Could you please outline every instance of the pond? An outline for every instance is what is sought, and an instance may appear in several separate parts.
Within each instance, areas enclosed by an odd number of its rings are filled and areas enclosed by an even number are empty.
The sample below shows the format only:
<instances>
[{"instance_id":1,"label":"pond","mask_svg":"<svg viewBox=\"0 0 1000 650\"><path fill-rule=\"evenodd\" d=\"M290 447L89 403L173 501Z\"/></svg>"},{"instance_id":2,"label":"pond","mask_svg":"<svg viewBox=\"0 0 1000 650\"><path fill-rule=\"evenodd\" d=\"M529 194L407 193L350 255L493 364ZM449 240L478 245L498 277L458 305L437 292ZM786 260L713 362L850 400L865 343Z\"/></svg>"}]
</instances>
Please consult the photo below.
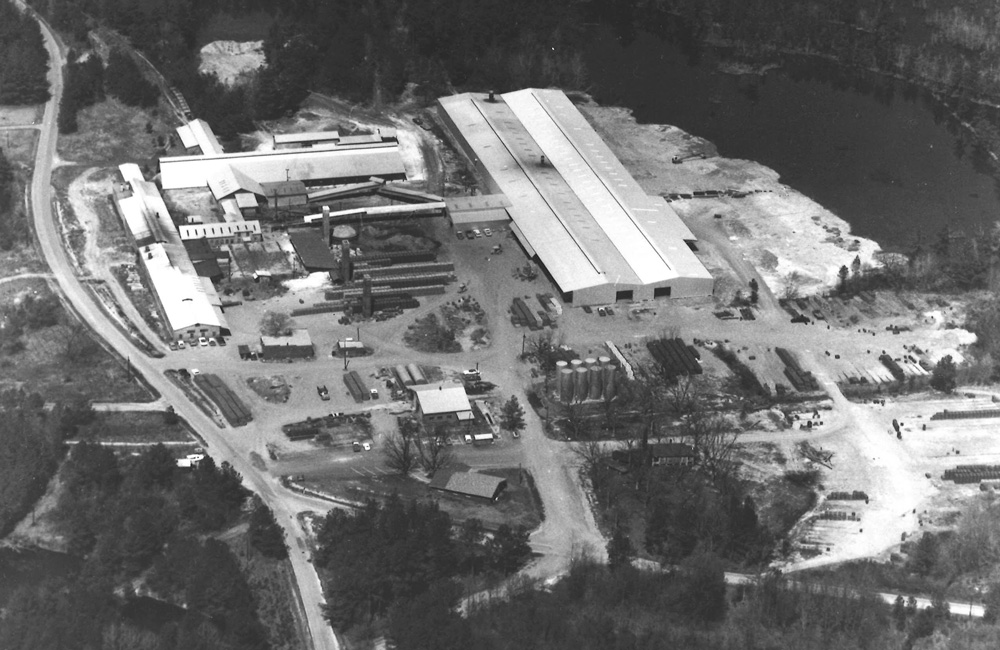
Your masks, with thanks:
<instances>
[{"instance_id":1,"label":"pond","mask_svg":"<svg viewBox=\"0 0 1000 650\"><path fill-rule=\"evenodd\" d=\"M679 45L639 31L627 45L619 41L610 28L594 27L586 62L597 101L631 108L639 122L671 124L714 143L723 157L755 160L779 172L784 183L805 194L850 223L854 234L874 239L886 250L902 250L920 237L932 239L945 226L972 234L1000 217L1000 194L981 153L968 150L957 125L950 121L942 108L920 91L884 77L845 72L833 64L812 58L786 61L782 67L757 76L720 73L717 55L709 49L687 54Z\"/></svg>"}]
</instances>

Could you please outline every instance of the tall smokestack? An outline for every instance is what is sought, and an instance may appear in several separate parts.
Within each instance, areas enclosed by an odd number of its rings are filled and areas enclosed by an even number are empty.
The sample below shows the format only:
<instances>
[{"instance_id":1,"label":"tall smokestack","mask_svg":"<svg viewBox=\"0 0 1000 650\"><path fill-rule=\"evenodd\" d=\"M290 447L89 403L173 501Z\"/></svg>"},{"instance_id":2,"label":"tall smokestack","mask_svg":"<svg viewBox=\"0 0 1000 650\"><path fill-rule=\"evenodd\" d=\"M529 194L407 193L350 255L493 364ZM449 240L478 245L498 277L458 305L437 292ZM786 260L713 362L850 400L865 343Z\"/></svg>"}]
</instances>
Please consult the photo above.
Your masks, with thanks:
<instances>
[{"instance_id":1,"label":"tall smokestack","mask_svg":"<svg viewBox=\"0 0 1000 650\"><path fill-rule=\"evenodd\" d=\"M350 256L350 241L345 239L341 241L341 256L340 267L342 280L346 283L351 280L351 276L352 268Z\"/></svg>"},{"instance_id":2,"label":"tall smokestack","mask_svg":"<svg viewBox=\"0 0 1000 650\"><path fill-rule=\"evenodd\" d=\"M331 242L330 213L330 207L325 205L322 208L322 233L324 244L325 246L329 247Z\"/></svg>"},{"instance_id":3,"label":"tall smokestack","mask_svg":"<svg viewBox=\"0 0 1000 650\"><path fill-rule=\"evenodd\" d=\"M371 318L373 311L372 281L370 275L365 275L363 282L362 305L362 313L365 318Z\"/></svg>"}]
</instances>

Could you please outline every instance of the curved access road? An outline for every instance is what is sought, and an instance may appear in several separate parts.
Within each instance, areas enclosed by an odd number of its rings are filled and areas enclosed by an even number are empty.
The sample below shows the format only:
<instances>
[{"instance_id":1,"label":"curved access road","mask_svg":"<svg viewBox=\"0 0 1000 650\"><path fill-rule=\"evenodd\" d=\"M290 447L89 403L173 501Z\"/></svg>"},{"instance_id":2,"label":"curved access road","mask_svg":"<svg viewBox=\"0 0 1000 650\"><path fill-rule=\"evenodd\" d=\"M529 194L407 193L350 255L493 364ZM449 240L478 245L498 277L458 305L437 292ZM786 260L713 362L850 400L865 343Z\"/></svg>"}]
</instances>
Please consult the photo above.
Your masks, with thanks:
<instances>
[{"instance_id":1,"label":"curved access road","mask_svg":"<svg viewBox=\"0 0 1000 650\"><path fill-rule=\"evenodd\" d=\"M178 413L188 421L207 441L210 453L217 462L228 462L243 476L244 484L258 494L272 508L289 541L291 562L308 628L310 646L319 650L339 650L339 644L332 629L323 616L324 597L319 577L310 562L305 533L296 517L302 509L319 509L319 504L305 503L302 498L282 488L275 480L253 467L247 455L238 451L234 443L240 434L232 429L220 430L210 418L188 401L184 393L163 375L164 362L138 354L131 356L131 363ZM116 326L74 274L73 267L64 248L52 210L51 173L56 151L58 103L63 91L62 67L65 61L63 45L45 21L19 0L18 5L38 19L50 59L49 80L52 95L45 108L39 134L31 193L32 214L39 245L68 306L101 337L109 348L120 351L131 350L132 342Z\"/></svg>"}]
</instances>

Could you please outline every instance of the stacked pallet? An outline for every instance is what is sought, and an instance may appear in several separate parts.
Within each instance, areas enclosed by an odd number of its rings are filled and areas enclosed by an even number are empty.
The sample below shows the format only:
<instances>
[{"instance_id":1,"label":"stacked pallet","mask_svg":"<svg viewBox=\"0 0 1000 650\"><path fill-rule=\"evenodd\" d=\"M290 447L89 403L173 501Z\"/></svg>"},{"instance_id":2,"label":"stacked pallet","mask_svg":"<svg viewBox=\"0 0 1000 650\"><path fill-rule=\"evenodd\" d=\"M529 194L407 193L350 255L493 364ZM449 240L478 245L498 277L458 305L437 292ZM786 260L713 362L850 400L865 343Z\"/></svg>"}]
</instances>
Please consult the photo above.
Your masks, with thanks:
<instances>
[{"instance_id":1,"label":"stacked pallet","mask_svg":"<svg viewBox=\"0 0 1000 650\"><path fill-rule=\"evenodd\" d=\"M684 375L693 375L702 374L703 370L698 360L699 356L693 346L686 346L681 338L663 339L650 341L646 344L648 349L656 361L661 365L668 376L673 377Z\"/></svg>"},{"instance_id":2,"label":"stacked pallet","mask_svg":"<svg viewBox=\"0 0 1000 650\"><path fill-rule=\"evenodd\" d=\"M431 251L402 251L400 252L390 252L366 254L352 258L352 265L356 272L373 267L384 267L399 264L434 262L436 259L436 254Z\"/></svg>"},{"instance_id":3,"label":"stacked pallet","mask_svg":"<svg viewBox=\"0 0 1000 650\"><path fill-rule=\"evenodd\" d=\"M194 376L194 382L218 407L228 422L234 427L247 425L253 418L251 411L242 401L224 382L221 378L213 374L203 374Z\"/></svg>"},{"instance_id":4,"label":"stacked pallet","mask_svg":"<svg viewBox=\"0 0 1000 650\"><path fill-rule=\"evenodd\" d=\"M515 326L526 326L532 331L536 331L542 328L538 320L521 298L518 297L513 299L511 311L511 323Z\"/></svg>"},{"instance_id":5,"label":"stacked pallet","mask_svg":"<svg viewBox=\"0 0 1000 650\"><path fill-rule=\"evenodd\" d=\"M978 410L958 411L945 410L931 415L931 420L944 420L988 418L993 418L1000 417L1000 409L982 409Z\"/></svg>"},{"instance_id":6,"label":"stacked pallet","mask_svg":"<svg viewBox=\"0 0 1000 650\"><path fill-rule=\"evenodd\" d=\"M903 381L905 378L905 374L903 370L897 362L892 357L887 354L883 354L879 356L879 360L892 374L897 381Z\"/></svg>"},{"instance_id":7,"label":"stacked pallet","mask_svg":"<svg viewBox=\"0 0 1000 650\"><path fill-rule=\"evenodd\" d=\"M314 438L319 432L319 428L311 423L295 423L297 424L281 427L288 440L293 441L305 440Z\"/></svg>"},{"instance_id":8,"label":"stacked pallet","mask_svg":"<svg viewBox=\"0 0 1000 650\"><path fill-rule=\"evenodd\" d=\"M443 286L455 281L455 275L451 273L421 273L419 274L403 274L383 275L372 279L373 288L381 286L387 287L391 287L395 289L418 287L441 286L443 291Z\"/></svg>"},{"instance_id":9,"label":"stacked pallet","mask_svg":"<svg viewBox=\"0 0 1000 650\"><path fill-rule=\"evenodd\" d=\"M950 480L957 484L964 484L977 483L984 480L993 480L1000 479L1000 466L994 465L959 465L954 469L946 470L943 475L943 480Z\"/></svg>"},{"instance_id":10,"label":"stacked pallet","mask_svg":"<svg viewBox=\"0 0 1000 650\"><path fill-rule=\"evenodd\" d=\"M775 352L785 365L784 373L794 388L800 392L810 392L819 390L819 386L818 382L812 373L803 369L794 354L790 351L784 348L775 348Z\"/></svg>"},{"instance_id":11,"label":"stacked pallet","mask_svg":"<svg viewBox=\"0 0 1000 650\"><path fill-rule=\"evenodd\" d=\"M826 500L859 500L868 501L869 497L865 492L856 490L851 492L840 492L836 491L829 493Z\"/></svg>"},{"instance_id":12,"label":"stacked pallet","mask_svg":"<svg viewBox=\"0 0 1000 650\"><path fill-rule=\"evenodd\" d=\"M363 401L372 399L368 388L357 371L351 371L343 374L343 380L356 402L360 403Z\"/></svg>"}]
</instances>

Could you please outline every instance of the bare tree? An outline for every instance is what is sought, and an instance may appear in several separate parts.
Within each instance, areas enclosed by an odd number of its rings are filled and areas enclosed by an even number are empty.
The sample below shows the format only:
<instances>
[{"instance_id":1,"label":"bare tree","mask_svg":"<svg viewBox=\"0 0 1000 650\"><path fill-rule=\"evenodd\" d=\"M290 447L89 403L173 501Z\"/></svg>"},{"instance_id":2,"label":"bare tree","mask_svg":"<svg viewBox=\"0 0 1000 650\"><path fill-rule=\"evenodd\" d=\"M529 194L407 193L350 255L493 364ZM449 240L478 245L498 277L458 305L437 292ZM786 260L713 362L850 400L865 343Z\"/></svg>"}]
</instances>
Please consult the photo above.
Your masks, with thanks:
<instances>
[{"instance_id":1,"label":"bare tree","mask_svg":"<svg viewBox=\"0 0 1000 650\"><path fill-rule=\"evenodd\" d=\"M290 331L294 324L292 319L289 314L282 312L266 311L259 322L260 333L265 336L281 336L286 335Z\"/></svg>"},{"instance_id":2,"label":"bare tree","mask_svg":"<svg viewBox=\"0 0 1000 650\"><path fill-rule=\"evenodd\" d=\"M450 448L440 442L437 438L427 437L422 437L417 439L416 445L419 457L419 462L428 475L432 475L439 470L444 469L451 465L453 460L453 456Z\"/></svg>"},{"instance_id":3,"label":"bare tree","mask_svg":"<svg viewBox=\"0 0 1000 650\"><path fill-rule=\"evenodd\" d=\"M63 357L71 364L80 364L88 360L98 352L100 347L90 334L88 328L80 322L74 320L66 327L63 339Z\"/></svg>"},{"instance_id":4,"label":"bare tree","mask_svg":"<svg viewBox=\"0 0 1000 650\"><path fill-rule=\"evenodd\" d=\"M699 464L705 472L717 482L730 476L735 468L733 458L737 443L737 433L724 415L708 411L702 404L683 418L682 433L690 440L699 458Z\"/></svg>"},{"instance_id":5,"label":"bare tree","mask_svg":"<svg viewBox=\"0 0 1000 650\"><path fill-rule=\"evenodd\" d=\"M563 406L563 414L562 425L564 432L568 438L575 439L583 439L589 437L590 427L590 423L584 412L584 405L574 402Z\"/></svg>"},{"instance_id":6,"label":"bare tree","mask_svg":"<svg viewBox=\"0 0 1000 650\"><path fill-rule=\"evenodd\" d=\"M394 433L387 436L383 445L383 453L387 467L403 476L409 475L418 463L418 452L412 438L401 433Z\"/></svg>"}]
</instances>

